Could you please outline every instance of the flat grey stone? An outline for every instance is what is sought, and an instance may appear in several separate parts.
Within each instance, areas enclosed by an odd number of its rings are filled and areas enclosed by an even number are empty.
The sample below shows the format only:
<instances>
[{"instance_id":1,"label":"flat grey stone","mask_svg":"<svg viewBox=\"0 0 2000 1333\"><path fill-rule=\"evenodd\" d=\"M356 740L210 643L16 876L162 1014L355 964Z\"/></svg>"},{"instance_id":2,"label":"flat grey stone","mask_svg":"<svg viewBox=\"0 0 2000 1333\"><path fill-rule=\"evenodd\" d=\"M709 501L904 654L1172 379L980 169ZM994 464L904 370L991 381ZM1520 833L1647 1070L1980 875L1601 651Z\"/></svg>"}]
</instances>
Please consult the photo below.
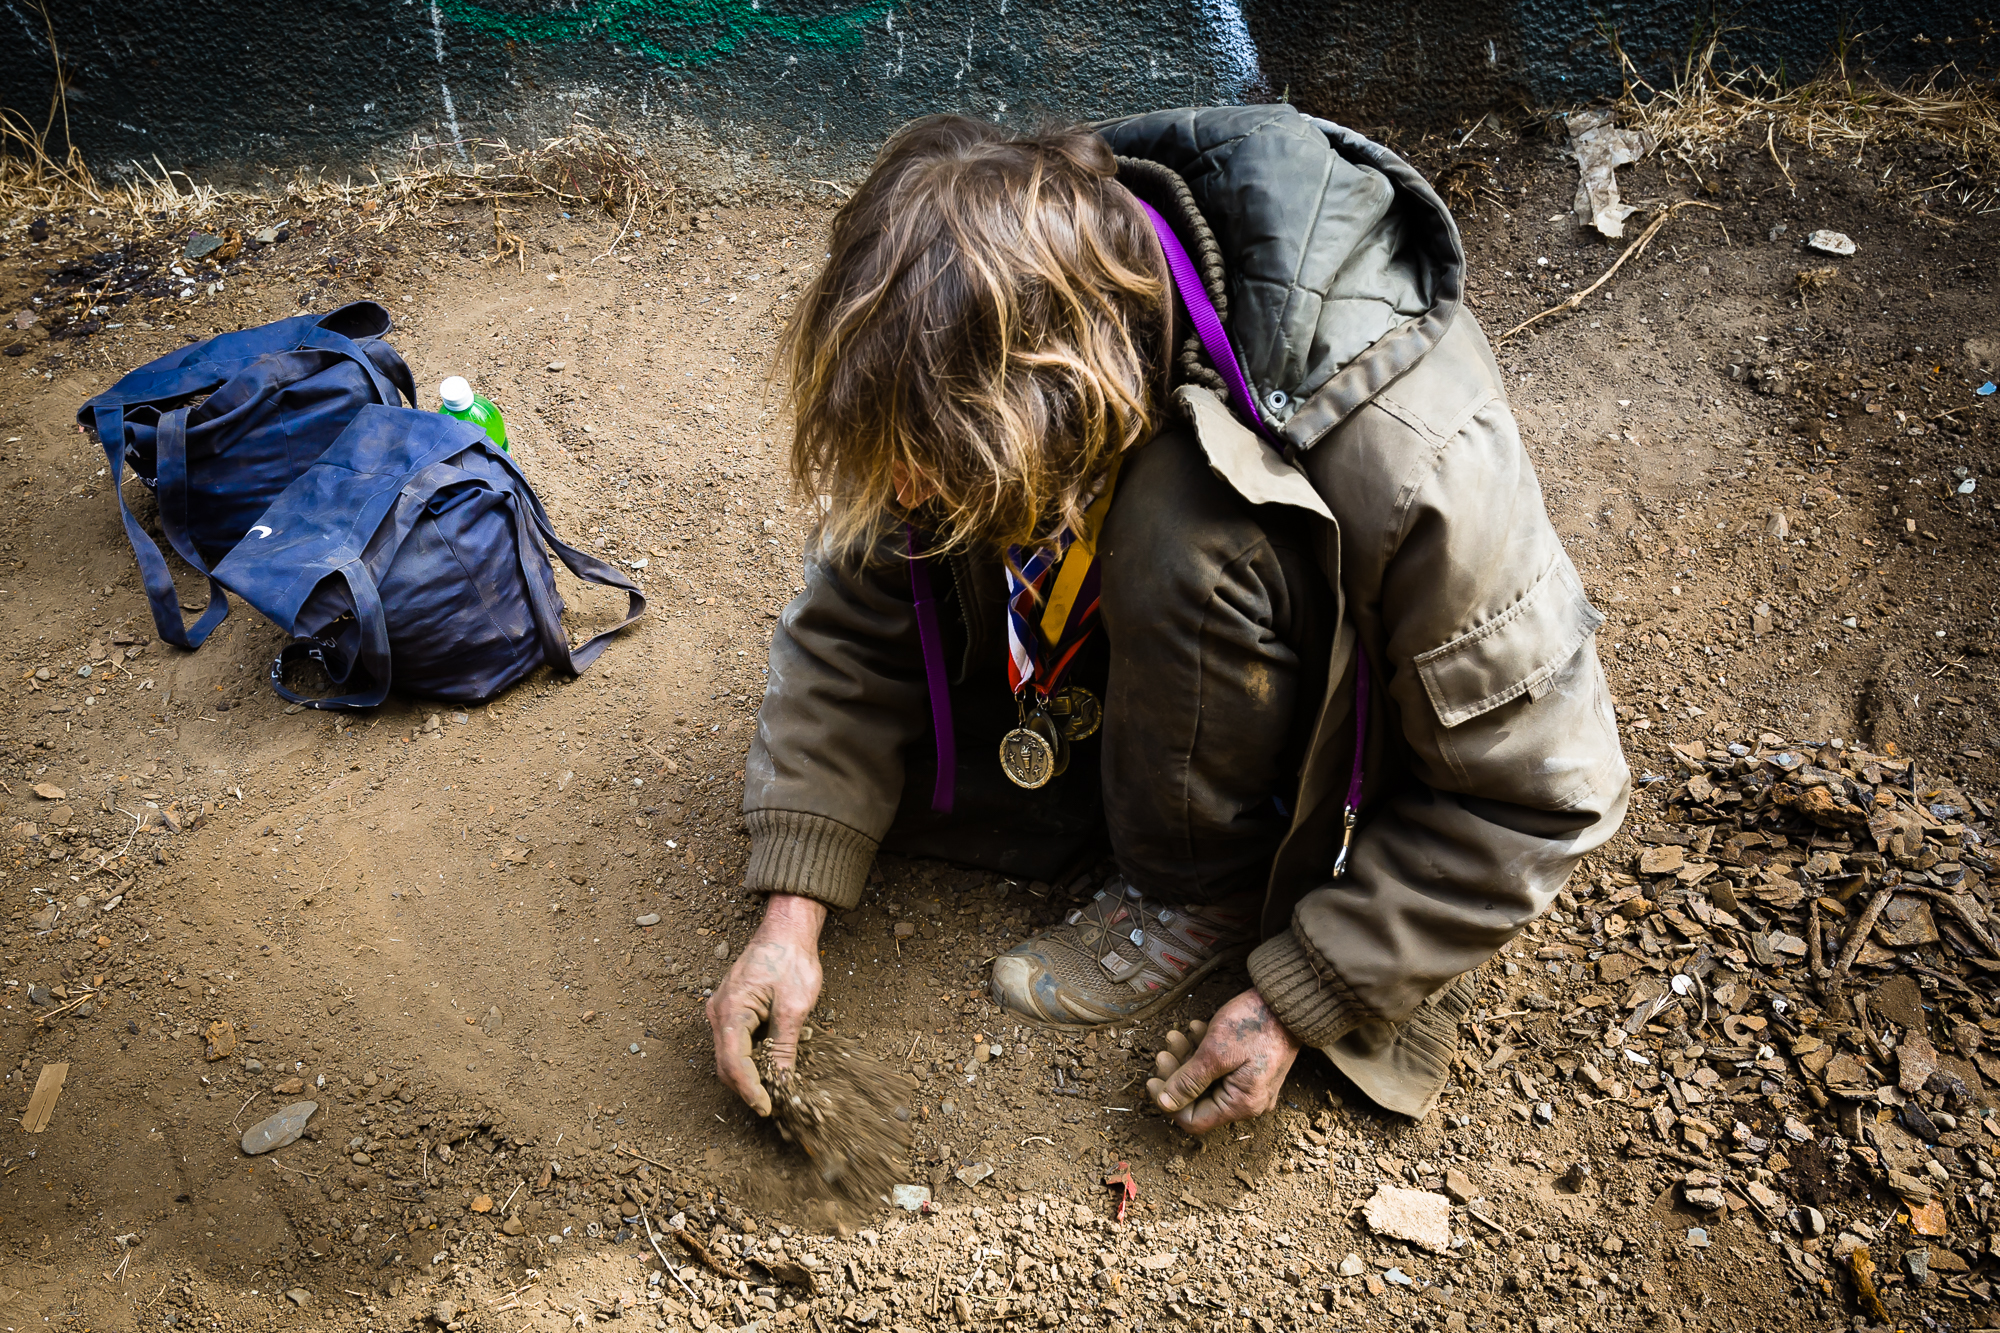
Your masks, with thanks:
<instances>
[{"instance_id":1,"label":"flat grey stone","mask_svg":"<svg viewBox=\"0 0 2000 1333\"><path fill-rule=\"evenodd\" d=\"M659 924L661 918L659 913L646 913L636 918L635 924L641 927L651 927Z\"/></svg>"},{"instance_id":2,"label":"flat grey stone","mask_svg":"<svg viewBox=\"0 0 2000 1333\"><path fill-rule=\"evenodd\" d=\"M301 1137L309 1119L319 1109L316 1101L302 1101L291 1105L251 1127L245 1133L241 1142L242 1151L248 1155L258 1155L289 1145Z\"/></svg>"}]
</instances>

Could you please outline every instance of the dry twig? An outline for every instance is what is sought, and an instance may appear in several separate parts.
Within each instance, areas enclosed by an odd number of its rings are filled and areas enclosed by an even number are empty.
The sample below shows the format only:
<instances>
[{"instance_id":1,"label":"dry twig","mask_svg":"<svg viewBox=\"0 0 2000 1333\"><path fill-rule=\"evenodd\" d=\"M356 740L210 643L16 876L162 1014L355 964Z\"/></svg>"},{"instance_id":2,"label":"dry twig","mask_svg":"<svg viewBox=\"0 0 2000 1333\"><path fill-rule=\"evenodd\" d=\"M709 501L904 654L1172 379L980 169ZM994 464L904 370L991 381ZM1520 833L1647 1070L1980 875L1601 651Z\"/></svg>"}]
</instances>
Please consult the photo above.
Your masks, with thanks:
<instances>
[{"instance_id":1,"label":"dry twig","mask_svg":"<svg viewBox=\"0 0 2000 1333\"><path fill-rule=\"evenodd\" d=\"M1503 342L1544 319L1560 312L1577 309L1582 302L1606 284L1626 262L1644 250L1669 220L1681 209L1692 206L1721 211L1717 205L1696 201L1683 200L1671 205L1652 221L1642 233L1595 282L1502 334L1494 342Z\"/></svg>"}]
</instances>

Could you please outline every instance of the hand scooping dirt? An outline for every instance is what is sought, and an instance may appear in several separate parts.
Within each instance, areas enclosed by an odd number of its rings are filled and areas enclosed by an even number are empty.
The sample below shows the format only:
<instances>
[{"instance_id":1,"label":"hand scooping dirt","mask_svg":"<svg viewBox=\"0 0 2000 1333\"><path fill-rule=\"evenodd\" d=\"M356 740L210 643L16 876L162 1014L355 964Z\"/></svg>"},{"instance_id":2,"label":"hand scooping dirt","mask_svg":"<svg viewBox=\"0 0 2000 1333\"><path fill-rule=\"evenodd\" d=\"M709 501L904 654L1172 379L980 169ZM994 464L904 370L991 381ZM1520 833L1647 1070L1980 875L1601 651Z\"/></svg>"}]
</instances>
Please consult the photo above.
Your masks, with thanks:
<instances>
[{"instance_id":1,"label":"hand scooping dirt","mask_svg":"<svg viewBox=\"0 0 2000 1333\"><path fill-rule=\"evenodd\" d=\"M794 1068L774 1068L768 1039L758 1045L759 1072L772 1097L772 1118L785 1138L799 1144L815 1164L822 1180L852 1201L884 1202L891 1188L905 1179L911 1135L914 1079L856 1043L807 1028L801 1034Z\"/></svg>"}]
</instances>

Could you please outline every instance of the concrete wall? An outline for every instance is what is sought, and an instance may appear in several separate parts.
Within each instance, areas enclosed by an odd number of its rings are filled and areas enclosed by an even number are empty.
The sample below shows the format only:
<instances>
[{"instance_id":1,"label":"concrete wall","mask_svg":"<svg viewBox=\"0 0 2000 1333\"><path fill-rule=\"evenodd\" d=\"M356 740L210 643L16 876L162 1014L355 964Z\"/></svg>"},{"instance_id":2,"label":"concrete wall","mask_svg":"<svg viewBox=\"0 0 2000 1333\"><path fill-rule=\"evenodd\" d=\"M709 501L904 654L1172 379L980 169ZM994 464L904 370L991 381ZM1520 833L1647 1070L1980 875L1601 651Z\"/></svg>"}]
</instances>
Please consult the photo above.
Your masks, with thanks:
<instances>
[{"instance_id":1,"label":"concrete wall","mask_svg":"<svg viewBox=\"0 0 2000 1333\"><path fill-rule=\"evenodd\" d=\"M1163 105L1279 98L1356 126L1447 124L1498 105L1568 105L1617 91L1618 77L1599 30L1610 22L1651 79L1670 79L1709 8L1692 0L1588 5L1585 0L1422 0L1399 6L1343 0L950 0L290 0L45 0L68 76L70 130L99 174L116 176L136 161L239 179L303 164L355 165L408 145L557 133L578 113L637 129L672 153L701 156L718 174L806 176L853 170L887 131L911 116L947 109L1025 125L1043 116L1086 119ZM1872 29L1865 47L1891 77L1972 54L1974 5L1951 0L1754 0L1738 9L1730 45L1738 59L1809 72L1843 30ZM42 16L24 0L0 0L0 104L42 116L55 73Z\"/></svg>"}]
</instances>

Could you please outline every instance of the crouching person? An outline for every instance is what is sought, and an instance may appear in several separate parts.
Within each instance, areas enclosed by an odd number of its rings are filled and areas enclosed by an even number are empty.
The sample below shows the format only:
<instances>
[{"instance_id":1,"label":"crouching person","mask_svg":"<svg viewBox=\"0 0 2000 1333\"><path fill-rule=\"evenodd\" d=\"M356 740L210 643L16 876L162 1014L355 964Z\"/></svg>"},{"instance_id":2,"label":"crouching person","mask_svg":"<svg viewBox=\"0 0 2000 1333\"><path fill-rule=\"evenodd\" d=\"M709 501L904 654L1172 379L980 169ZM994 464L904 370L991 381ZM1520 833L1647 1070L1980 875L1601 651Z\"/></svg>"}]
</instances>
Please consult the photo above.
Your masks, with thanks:
<instances>
[{"instance_id":1,"label":"crouching person","mask_svg":"<svg viewBox=\"0 0 2000 1333\"><path fill-rule=\"evenodd\" d=\"M798 482L831 501L807 559L806 584L778 625L742 803L752 840L746 887L768 896L762 924L708 1004L720 1078L762 1114L770 1109L750 1054L762 1028L783 1067L822 985L816 940L828 913L854 906L878 848L1043 879L1107 844L1118 874L1061 923L992 963L992 999L1022 1020L1077 1027L1138 1022L1223 968L1248 971L1242 991L1161 1051L1153 1099L1194 1134L1271 1109L1301 1049L1317 1047L1382 1107L1421 1117L1439 1098L1477 968L1548 906L1577 860L1622 820L1630 786L1593 637L1599 622L1551 525L1486 340L1462 301L1465 263L1452 218L1411 167L1358 135L1277 105L1164 111L1083 129L1020 136L968 118L934 117L901 130L833 222L830 258L803 298L782 343Z\"/></svg>"}]
</instances>

